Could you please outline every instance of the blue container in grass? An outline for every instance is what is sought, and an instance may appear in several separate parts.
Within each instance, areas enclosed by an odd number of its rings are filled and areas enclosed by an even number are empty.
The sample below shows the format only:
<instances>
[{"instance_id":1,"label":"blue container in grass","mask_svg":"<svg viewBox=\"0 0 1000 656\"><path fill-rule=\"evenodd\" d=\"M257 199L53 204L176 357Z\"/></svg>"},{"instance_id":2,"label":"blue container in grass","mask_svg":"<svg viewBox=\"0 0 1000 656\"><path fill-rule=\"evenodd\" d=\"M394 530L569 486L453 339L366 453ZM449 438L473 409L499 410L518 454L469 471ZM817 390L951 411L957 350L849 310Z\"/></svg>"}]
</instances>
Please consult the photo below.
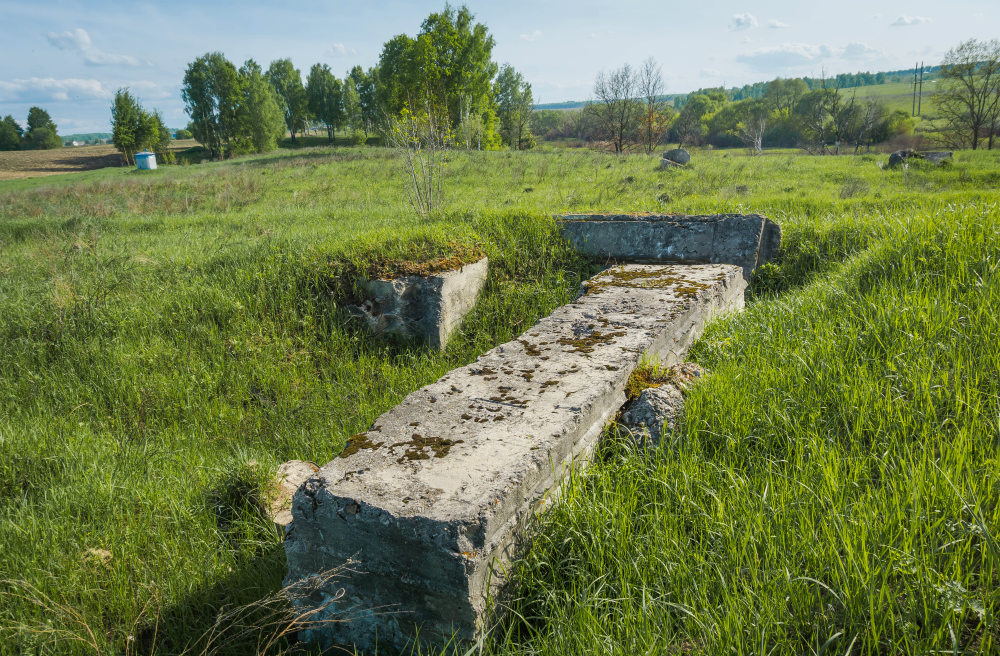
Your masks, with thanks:
<instances>
[{"instance_id":1,"label":"blue container in grass","mask_svg":"<svg viewBox=\"0 0 1000 656\"><path fill-rule=\"evenodd\" d=\"M157 168L155 152L153 153L146 151L135 153L134 157L136 164L136 168L140 170L151 170Z\"/></svg>"}]
</instances>

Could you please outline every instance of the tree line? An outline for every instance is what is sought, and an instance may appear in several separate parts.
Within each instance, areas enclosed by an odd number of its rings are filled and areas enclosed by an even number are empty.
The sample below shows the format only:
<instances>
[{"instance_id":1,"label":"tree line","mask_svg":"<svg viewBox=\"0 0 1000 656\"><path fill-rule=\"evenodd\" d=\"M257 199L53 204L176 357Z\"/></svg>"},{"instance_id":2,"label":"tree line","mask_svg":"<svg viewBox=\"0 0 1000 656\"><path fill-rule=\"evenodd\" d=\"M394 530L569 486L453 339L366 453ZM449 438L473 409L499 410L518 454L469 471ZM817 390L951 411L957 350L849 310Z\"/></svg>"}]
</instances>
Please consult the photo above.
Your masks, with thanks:
<instances>
[{"instance_id":1,"label":"tree line","mask_svg":"<svg viewBox=\"0 0 1000 656\"><path fill-rule=\"evenodd\" d=\"M58 148L62 146L57 127L46 110L33 105L29 110L27 117L27 129L22 128L13 116L9 114L0 119L0 150L43 149L49 149Z\"/></svg>"},{"instance_id":2,"label":"tree line","mask_svg":"<svg viewBox=\"0 0 1000 656\"><path fill-rule=\"evenodd\" d=\"M327 64L314 63L304 81L301 73L289 59L274 60L265 72L251 59L238 69L219 52L207 53L188 65L182 85L182 97L191 120L187 130L216 157L271 150L287 132L293 141L311 125L323 125L331 142L338 131L346 131L352 143L364 143L373 132L383 136L406 111L410 116L430 116L451 147L494 149L504 146L519 149L531 148L535 142L530 130L533 101L530 84L509 65L500 66L491 58L495 39L465 6L457 9L449 6L428 16L415 36L398 34L384 44L377 65L366 70L356 65L340 79Z\"/></svg>"},{"instance_id":3,"label":"tree line","mask_svg":"<svg viewBox=\"0 0 1000 656\"><path fill-rule=\"evenodd\" d=\"M594 99L579 111L542 110L535 113L534 130L549 139L571 138L604 144L616 154L638 149L651 153L662 143L676 143L681 146L713 145L719 147L745 146L755 152L761 152L764 146L800 146L817 153L838 152L848 147L857 151L913 130L914 122L906 111L887 111L881 101L857 98L857 92L845 93L833 79L827 86L811 90L804 79L776 79L767 83L762 97L734 100L724 89L704 89L688 95L680 108L664 99L661 68L652 58L636 69L627 64L610 72L600 72L594 82Z\"/></svg>"},{"instance_id":4,"label":"tree line","mask_svg":"<svg viewBox=\"0 0 1000 656\"><path fill-rule=\"evenodd\" d=\"M858 90L868 74L840 75L829 78L779 78L754 85L754 92L742 94L718 88L701 90L670 101L663 94L660 66L651 58L637 69L628 64L595 77L592 100L579 110L537 110L532 117L532 130L545 140L571 139L598 144L617 153L635 150L651 152L662 142L687 146L746 147L758 154L765 147L799 147L816 154L855 152L914 132L918 120L902 109L889 110L879 98L859 97ZM937 114L927 117L925 133L942 145L955 148L991 147L1000 132L1000 42L972 40L949 50L940 66L934 68L939 90L932 97Z\"/></svg>"}]
</instances>

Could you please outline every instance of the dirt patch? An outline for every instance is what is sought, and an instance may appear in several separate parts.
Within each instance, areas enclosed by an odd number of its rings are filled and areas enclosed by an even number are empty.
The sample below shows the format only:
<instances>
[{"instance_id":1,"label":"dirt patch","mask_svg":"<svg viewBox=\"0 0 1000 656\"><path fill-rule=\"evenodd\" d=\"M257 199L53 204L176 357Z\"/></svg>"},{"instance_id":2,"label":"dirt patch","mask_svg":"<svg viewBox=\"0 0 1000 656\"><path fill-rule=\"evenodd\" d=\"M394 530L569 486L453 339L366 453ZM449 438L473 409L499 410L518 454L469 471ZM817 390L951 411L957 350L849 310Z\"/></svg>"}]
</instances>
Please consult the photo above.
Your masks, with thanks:
<instances>
[{"instance_id":1,"label":"dirt patch","mask_svg":"<svg viewBox=\"0 0 1000 656\"><path fill-rule=\"evenodd\" d=\"M110 167L118 167L123 165L121 154L111 145L94 145L90 146L66 147L48 150L0 151L0 180L54 175L84 171ZM172 143L171 151L178 152L198 144L193 140L180 140Z\"/></svg>"}]
</instances>

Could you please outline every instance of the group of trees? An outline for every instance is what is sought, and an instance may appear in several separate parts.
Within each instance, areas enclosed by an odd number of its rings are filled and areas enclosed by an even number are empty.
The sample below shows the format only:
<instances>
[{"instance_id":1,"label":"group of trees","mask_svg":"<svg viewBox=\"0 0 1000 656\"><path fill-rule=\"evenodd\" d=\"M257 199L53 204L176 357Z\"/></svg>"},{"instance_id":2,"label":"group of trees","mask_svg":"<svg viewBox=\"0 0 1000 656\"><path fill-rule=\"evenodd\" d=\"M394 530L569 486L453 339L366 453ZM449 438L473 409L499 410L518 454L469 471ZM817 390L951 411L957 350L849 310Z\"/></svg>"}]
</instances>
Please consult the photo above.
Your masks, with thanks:
<instances>
[{"instance_id":1,"label":"group of trees","mask_svg":"<svg viewBox=\"0 0 1000 656\"><path fill-rule=\"evenodd\" d=\"M324 64L313 64L304 83L300 71L287 59L275 60L265 73L251 59L238 70L220 53L209 53L189 64L181 91L191 120L189 131L217 157L270 149L287 130L293 140L311 125L323 125L331 142L338 130L347 130L354 143L363 143L373 131L386 136L408 111L407 120L424 117L418 124L435 126L441 133L434 138L455 147L491 149L504 145L523 150L536 144L530 130L533 102L531 85L509 65L500 66L491 59L494 40L485 25L476 22L468 7L446 9L429 15L414 38L400 33L384 44L377 65L367 70L355 65L341 80Z\"/></svg>"},{"instance_id":2,"label":"group of trees","mask_svg":"<svg viewBox=\"0 0 1000 656\"><path fill-rule=\"evenodd\" d=\"M0 119L0 150L39 149L47 149L58 148L62 146L62 142L58 135L57 127L48 113L44 109L37 107L30 107L27 118L27 130L23 129L11 115L7 115Z\"/></svg>"},{"instance_id":3,"label":"group of trees","mask_svg":"<svg viewBox=\"0 0 1000 656\"><path fill-rule=\"evenodd\" d=\"M581 110L543 110L533 113L533 131L547 139L571 139L600 144L617 153L638 149L651 153L660 142L675 142L681 145L745 146L758 154L765 147L800 147L815 154L839 153L848 148L856 152L903 135L912 134L918 121L903 109L889 110L879 98L860 94L858 89L909 72L841 74L833 77L778 79L734 89L703 89L668 101L662 94L661 68L650 58L638 71L629 65L596 75L592 100ZM1000 132L1000 41L966 41L948 52L940 66L932 67L938 88L934 95L936 115L926 117L925 133L954 148L992 147Z\"/></svg>"},{"instance_id":4,"label":"group of trees","mask_svg":"<svg viewBox=\"0 0 1000 656\"><path fill-rule=\"evenodd\" d=\"M112 142L122 154L126 163L134 165L135 161L134 156L136 152L148 150L157 154L161 162L168 162L171 158L168 148L171 136L158 111L149 112L142 107L127 87L117 90L112 107Z\"/></svg>"},{"instance_id":5,"label":"group of trees","mask_svg":"<svg viewBox=\"0 0 1000 656\"><path fill-rule=\"evenodd\" d=\"M838 87L837 78L812 90L805 79L778 79L765 83L761 96L734 100L733 94L720 88L700 90L685 97L683 102L672 104L664 97L661 67L650 58L637 70L627 64L613 71L599 73L594 84L594 99L581 110L573 111L542 110L534 113L534 130L547 138L570 138L600 143L617 153L640 149L650 154L663 142L673 142L684 145L744 146L759 154L765 146L801 146L816 153L835 152L848 145L856 151L913 129L914 122L905 111L888 112L879 101L858 98L856 89L848 92Z\"/></svg>"},{"instance_id":6,"label":"group of trees","mask_svg":"<svg viewBox=\"0 0 1000 656\"><path fill-rule=\"evenodd\" d=\"M325 125L329 140L333 141L336 131L341 128L348 130L351 141L357 144L364 143L377 122L374 84L371 71L366 72L359 66L355 66L342 80L337 78L327 64L315 64L311 67L305 86L302 87L298 71L294 71L294 81L299 80L290 98L298 98L295 120L300 130L310 117ZM294 120L287 113L285 122Z\"/></svg>"},{"instance_id":7,"label":"group of trees","mask_svg":"<svg viewBox=\"0 0 1000 656\"><path fill-rule=\"evenodd\" d=\"M936 96L937 111L943 124L939 130L942 140L950 147L975 149L984 144L991 150L1000 129L1000 40L981 41L971 39L948 51L943 60L940 72L943 84Z\"/></svg>"},{"instance_id":8,"label":"group of trees","mask_svg":"<svg viewBox=\"0 0 1000 656\"><path fill-rule=\"evenodd\" d=\"M182 88L182 97L191 120L187 130L217 158L250 152L265 152L274 148L284 133L286 124L287 104L279 94L275 83L283 72L285 59L273 62L267 75L253 59L248 60L238 69L219 52L204 54L190 64L185 73ZM271 71L276 72L272 79Z\"/></svg>"}]
</instances>

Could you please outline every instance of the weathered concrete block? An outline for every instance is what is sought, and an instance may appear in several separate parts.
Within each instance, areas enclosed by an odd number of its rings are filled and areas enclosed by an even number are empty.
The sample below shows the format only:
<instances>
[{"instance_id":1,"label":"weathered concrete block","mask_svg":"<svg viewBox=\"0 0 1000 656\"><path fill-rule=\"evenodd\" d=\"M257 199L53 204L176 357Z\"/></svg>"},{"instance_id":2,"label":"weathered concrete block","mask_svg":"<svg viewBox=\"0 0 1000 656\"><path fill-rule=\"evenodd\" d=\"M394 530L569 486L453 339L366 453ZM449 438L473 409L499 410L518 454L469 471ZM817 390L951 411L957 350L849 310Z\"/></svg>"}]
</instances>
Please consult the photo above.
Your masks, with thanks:
<instances>
[{"instance_id":1,"label":"weathered concrete block","mask_svg":"<svg viewBox=\"0 0 1000 656\"><path fill-rule=\"evenodd\" d=\"M372 330L378 334L399 336L408 339L417 338L425 341L434 348L444 348L448 340L474 305L486 281L488 270L488 258L483 259L457 269L427 276L404 276L394 279L365 281L361 286L369 298L363 305L353 307L353 312L364 319Z\"/></svg>"},{"instance_id":2,"label":"weathered concrete block","mask_svg":"<svg viewBox=\"0 0 1000 656\"><path fill-rule=\"evenodd\" d=\"M353 437L342 454L326 465L296 492L285 542L290 584L356 559L355 571L320 589L305 603L319 609L342 588L345 596L319 615L339 620L307 632L303 637L320 643L405 649L418 631L421 639L435 644L451 637L471 641L488 622L487 596L505 583L505 567L517 553L522 529L569 468L586 461L607 422L623 404L626 381L644 354L656 355L666 365L679 361L713 314L742 307L745 282L737 265L628 265L611 269L585 282L583 295L544 318L518 339L496 347L470 365L452 371L434 383L407 396L400 405L381 416L367 432Z\"/></svg>"},{"instance_id":3,"label":"weathered concrete block","mask_svg":"<svg viewBox=\"0 0 1000 656\"><path fill-rule=\"evenodd\" d=\"M742 266L745 279L749 279L755 267L776 256L781 242L781 230L779 225L758 214L743 215L731 214L709 215L656 215L592 214L588 215L564 215L559 217L563 236L577 249L586 254L616 260L638 262L723 263Z\"/></svg>"}]
</instances>

